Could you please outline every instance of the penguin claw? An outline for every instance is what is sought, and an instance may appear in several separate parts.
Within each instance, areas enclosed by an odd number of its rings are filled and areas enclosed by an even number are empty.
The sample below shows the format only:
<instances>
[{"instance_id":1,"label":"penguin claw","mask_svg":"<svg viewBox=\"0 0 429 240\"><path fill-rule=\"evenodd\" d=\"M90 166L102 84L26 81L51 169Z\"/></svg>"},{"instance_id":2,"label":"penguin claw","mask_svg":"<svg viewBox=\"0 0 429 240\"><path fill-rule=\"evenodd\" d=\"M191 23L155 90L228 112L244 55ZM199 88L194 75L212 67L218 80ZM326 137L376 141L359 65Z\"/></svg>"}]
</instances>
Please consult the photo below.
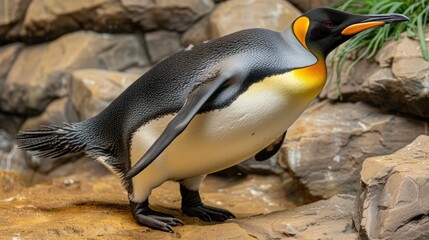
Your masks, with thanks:
<instances>
[{"instance_id":1,"label":"penguin claw","mask_svg":"<svg viewBox=\"0 0 429 240\"><path fill-rule=\"evenodd\" d=\"M227 210L219 208L209 206L202 204L203 205L187 207L182 209L185 214L189 216L196 217L200 218L201 220L209 222L214 221L224 222L223 221L236 217L232 213Z\"/></svg>"}]
</instances>

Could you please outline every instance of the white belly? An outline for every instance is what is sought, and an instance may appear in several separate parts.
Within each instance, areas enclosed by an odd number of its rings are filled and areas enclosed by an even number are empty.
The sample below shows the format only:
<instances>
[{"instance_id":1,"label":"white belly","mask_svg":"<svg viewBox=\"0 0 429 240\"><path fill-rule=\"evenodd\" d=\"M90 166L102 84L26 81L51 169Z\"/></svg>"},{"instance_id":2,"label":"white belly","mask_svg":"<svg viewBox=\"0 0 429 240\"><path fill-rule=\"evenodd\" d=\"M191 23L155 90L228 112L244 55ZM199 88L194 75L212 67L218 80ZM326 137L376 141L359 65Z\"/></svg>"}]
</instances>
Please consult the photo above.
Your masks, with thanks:
<instances>
[{"instance_id":1,"label":"white belly","mask_svg":"<svg viewBox=\"0 0 429 240\"><path fill-rule=\"evenodd\" d=\"M226 108L196 115L184 132L175 139L155 161L133 179L133 185L145 186L146 190L135 188L135 194L145 196L153 188L168 180L178 180L211 173L234 165L251 157L277 139L299 116L315 96L314 89L310 89L311 94L306 94L302 92L306 86L295 79L285 82L285 76L278 78L270 78L272 85L265 81L251 86L246 92L238 97L231 105ZM132 166L137 162L160 135L174 115L169 115L149 122L137 130L132 139L130 156Z\"/></svg>"}]
</instances>

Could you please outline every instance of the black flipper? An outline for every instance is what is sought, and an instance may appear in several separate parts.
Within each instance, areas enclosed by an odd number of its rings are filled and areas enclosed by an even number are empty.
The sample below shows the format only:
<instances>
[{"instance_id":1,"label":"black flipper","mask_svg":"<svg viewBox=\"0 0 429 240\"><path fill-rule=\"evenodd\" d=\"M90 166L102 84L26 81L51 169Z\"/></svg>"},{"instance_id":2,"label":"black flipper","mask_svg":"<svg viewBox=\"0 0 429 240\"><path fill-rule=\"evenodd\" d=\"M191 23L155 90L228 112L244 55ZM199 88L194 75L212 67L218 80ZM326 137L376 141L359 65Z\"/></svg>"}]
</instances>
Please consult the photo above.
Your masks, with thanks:
<instances>
[{"instance_id":1,"label":"black flipper","mask_svg":"<svg viewBox=\"0 0 429 240\"><path fill-rule=\"evenodd\" d=\"M129 180L142 171L157 158L172 141L185 130L191 121L201 108L214 93L222 87L223 87L228 80L241 76L227 74L223 74L213 80L208 81L199 86L190 93L184 105L167 126L160 136L137 163L130 169L124 177Z\"/></svg>"},{"instance_id":2,"label":"black flipper","mask_svg":"<svg viewBox=\"0 0 429 240\"><path fill-rule=\"evenodd\" d=\"M287 132L285 132L278 138L264 149L256 154L254 158L257 161L264 161L268 159L278 152L279 151L281 147Z\"/></svg>"}]
</instances>

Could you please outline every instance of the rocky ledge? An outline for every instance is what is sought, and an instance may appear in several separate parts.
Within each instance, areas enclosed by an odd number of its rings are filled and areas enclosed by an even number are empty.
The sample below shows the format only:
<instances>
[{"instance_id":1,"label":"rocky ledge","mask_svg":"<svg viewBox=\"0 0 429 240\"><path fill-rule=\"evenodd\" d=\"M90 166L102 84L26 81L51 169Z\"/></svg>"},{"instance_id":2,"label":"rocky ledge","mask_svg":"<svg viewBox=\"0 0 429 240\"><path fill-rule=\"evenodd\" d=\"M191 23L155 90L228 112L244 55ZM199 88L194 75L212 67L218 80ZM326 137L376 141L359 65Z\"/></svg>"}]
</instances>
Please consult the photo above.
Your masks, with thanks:
<instances>
[{"instance_id":1,"label":"rocky ledge","mask_svg":"<svg viewBox=\"0 0 429 240\"><path fill-rule=\"evenodd\" d=\"M110 174L99 176L88 173L83 173L55 179L49 184L42 184L23 189L18 183L16 177L3 173L0 182L9 184L8 191L2 193L0 208L3 216L0 228L0 235L10 239L176 239L272 239L276 238L289 239L316 239L356 239L357 233L352 230L351 214L354 198L348 195L337 196L327 200L296 208L295 204L285 198L286 194L279 177L269 176L249 176L243 179L228 180L216 177L209 177L202 187L203 200L208 204L227 208L236 214L239 218L223 223L206 223L194 218L186 217L179 212L180 198L177 184L170 181L154 191L150 199L155 209L177 216L184 221L185 226L175 227L175 233L165 233L137 225L130 214L126 193L122 190L118 179ZM21 191L12 191L11 187Z\"/></svg>"}]
</instances>

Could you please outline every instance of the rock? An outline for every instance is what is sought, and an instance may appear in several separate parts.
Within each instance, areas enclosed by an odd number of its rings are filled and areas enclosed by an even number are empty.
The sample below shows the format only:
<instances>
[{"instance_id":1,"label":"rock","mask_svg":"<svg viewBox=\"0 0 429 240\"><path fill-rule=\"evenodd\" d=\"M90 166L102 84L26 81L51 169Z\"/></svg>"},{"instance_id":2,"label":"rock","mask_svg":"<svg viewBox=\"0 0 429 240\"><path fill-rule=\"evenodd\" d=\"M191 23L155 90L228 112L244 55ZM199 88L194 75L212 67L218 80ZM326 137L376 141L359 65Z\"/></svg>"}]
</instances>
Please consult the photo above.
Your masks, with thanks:
<instances>
[{"instance_id":1,"label":"rock","mask_svg":"<svg viewBox=\"0 0 429 240\"><path fill-rule=\"evenodd\" d=\"M283 157L280 161L282 166L286 166L293 175L308 191L314 197L328 198L338 193L354 193L359 187L359 174L363 160L372 156L388 154L401 148L421 134L428 134L428 122L380 112L377 108L361 103L349 103L335 104L325 101L316 104L306 110L300 118L289 128L285 144L281 151Z\"/></svg>"},{"instance_id":2,"label":"rock","mask_svg":"<svg viewBox=\"0 0 429 240\"><path fill-rule=\"evenodd\" d=\"M19 116L11 114L4 113L0 113L0 129L6 132L10 135L12 136L16 134L20 128L25 119L21 116Z\"/></svg>"},{"instance_id":3,"label":"rock","mask_svg":"<svg viewBox=\"0 0 429 240\"><path fill-rule=\"evenodd\" d=\"M168 182L153 191L151 198L151 204L156 210L171 214L183 220L186 225L174 227L175 233L168 233L151 230L146 227L137 225L131 216L127 196L120 184L120 180L115 176L110 174L102 176L81 172L77 174L55 179L50 183L37 185L23 190L14 195L0 198L0 212L10 217L1 220L7 228L0 230L3 236L9 239L19 232L21 239L58 239L58 235L63 239L162 239L228 239L254 239L248 232L237 223L230 221L216 224L203 222L198 219L185 216L180 212L180 196L178 184L174 182ZM284 190L278 177L262 177L250 176L244 180L234 181L212 177L208 177L204 182L201 189L203 201L213 206L226 207L241 218L257 214L266 213L286 208L295 207L284 196ZM340 200L336 208L346 211Z\"/></svg>"},{"instance_id":4,"label":"rock","mask_svg":"<svg viewBox=\"0 0 429 240\"><path fill-rule=\"evenodd\" d=\"M304 12L305 12L314 8L323 7L328 7L334 3L338 2L338 0L287 0L294 5L299 9Z\"/></svg>"},{"instance_id":5,"label":"rock","mask_svg":"<svg viewBox=\"0 0 429 240\"><path fill-rule=\"evenodd\" d=\"M7 74L12 66L16 58L16 57L23 46L21 43L15 43L7 45L0 47L0 90L2 86L2 83L7 75Z\"/></svg>"},{"instance_id":6,"label":"rock","mask_svg":"<svg viewBox=\"0 0 429 240\"><path fill-rule=\"evenodd\" d=\"M12 172L11 172L0 170L0 196L5 197L7 197L18 192L23 189L23 184L21 180L18 175Z\"/></svg>"},{"instance_id":7,"label":"rock","mask_svg":"<svg viewBox=\"0 0 429 240\"><path fill-rule=\"evenodd\" d=\"M39 116L33 117L26 120L20 129L38 129L42 126L53 125L61 125L64 123L68 123L77 122L78 120L77 112L76 111L67 97L55 100L48 105L43 113Z\"/></svg>"},{"instance_id":8,"label":"rock","mask_svg":"<svg viewBox=\"0 0 429 240\"><path fill-rule=\"evenodd\" d=\"M264 1L250 0L231 0L226 2L221 3L218 8L214 10L210 17L211 38L217 38L243 29L252 28L266 28L279 31L283 31L291 24L294 19L298 17L301 13L287 1L279 0L268 0Z\"/></svg>"},{"instance_id":9,"label":"rock","mask_svg":"<svg viewBox=\"0 0 429 240\"><path fill-rule=\"evenodd\" d=\"M348 195L338 195L328 200L320 201L293 209L281 211L269 214L256 216L244 219L233 220L232 222L237 224L255 238L260 240L283 239L335 239L354 240L358 237L357 233L353 230L351 218L353 207L354 196Z\"/></svg>"},{"instance_id":10,"label":"rock","mask_svg":"<svg viewBox=\"0 0 429 240\"><path fill-rule=\"evenodd\" d=\"M212 0L183 0L179 1L173 0L157 0L153 6L147 10L147 6L143 6L134 12L134 21L138 21L139 25L144 30L149 30L160 29L183 32L189 28L192 24L205 15L211 12L214 7L214 4ZM130 0L126 2L136 2Z\"/></svg>"},{"instance_id":11,"label":"rock","mask_svg":"<svg viewBox=\"0 0 429 240\"><path fill-rule=\"evenodd\" d=\"M33 0L28 9L20 34L23 37L30 36L35 41L50 39L57 37L65 33L84 29L93 30L101 32L131 32L133 28L132 21L128 18L127 13L121 6L119 2L115 0L85 0L63 1L37 0Z\"/></svg>"},{"instance_id":12,"label":"rock","mask_svg":"<svg viewBox=\"0 0 429 240\"><path fill-rule=\"evenodd\" d=\"M429 136L420 136L409 145L398 151L390 155L369 158L364 162L361 174L361 190L356 200L357 210L354 215L354 222L362 237L366 239L429 239L429 205L428 201L429 195Z\"/></svg>"},{"instance_id":13,"label":"rock","mask_svg":"<svg viewBox=\"0 0 429 240\"><path fill-rule=\"evenodd\" d=\"M5 0L7 1L2 1L0 4L0 36L7 36L7 34L12 27L20 20L21 20L24 15L27 8L31 0L19 0L11 1ZM3 37L0 37L0 43L2 39L3 40L11 40L9 39L3 39Z\"/></svg>"},{"instance_id":14,"label":"rock","mask_svg":"<svg viewBox=\"0 0 429 240\"><path fill-rule=\"evenodd\" d=\"M405 33L398 41L393 41L386 43L373 60L363 60L355 66L349 75L345 74L345 68L351 63L351 59L346 62L341 79L341 91L345 100L350 101L363 101L368 102L386 109L407 113L422 117L429 118L429 89L429 62L425 61L422 56L419 40L408 38ZM326 85L321 97L333 100L337 100L339 95L334 81ZM425 30L429 33L429 27Z\"/></svg>"},{"instance_id":15,"label":"rock","mask_svg":"<svg viewBox=\"0 0 429 240\"><path fill-rule=\"evenodd\" d=\"M182 49L180 37L179 33L173 32L160 30L160 31L151 32L146 34L145 37L148 50L152 64L160 61L174 53Z\"/></svg>"},{"instance_id":16,"label":"rock","mask_svg":"<svg viewBox=\"0 0 429 240\"><path fill-rule=\"evenodd\" d=\"M141 76L139 74L129 73L124 73L95 69L84 69L73 71L70 90L70 98L74 108L78 111L79 119L82 120L93 117L106 107L112 101L127 87L133 82Z\"/></svg>"},{"instance_id":17,"label":"rock","mask_svg":"<svg viewBox=\"0 0 429 240\"><path fill-rule=\"evenodd\" d=\"M120 70L128 68L132 66L143 66L148 64L148 59L138 36L134 35L119 35L99 34L91 32L78 32L66 35L50 43L37 45L27 47L21 51L7 77L2 89L0 89L0 109L7 112L12 112L27 115L32 115L39 114L53 99L65 96L67 95L67 85L70 78L70 73L72 70L92 67L113 70Z\"/></svg>"},{"instance_id":18,"label":"rock","mask_svg":"<svg viewBox=\"0 0 429 240\"><path fill-rule=\"evenodd\" d=\"M209 16L206 16L196 23L185 32L182 37L182 42L185 47L191 45L189 44L196 45L202 43L205 41L210 40L210 20Z\"/></svg>"}]
</instances>

